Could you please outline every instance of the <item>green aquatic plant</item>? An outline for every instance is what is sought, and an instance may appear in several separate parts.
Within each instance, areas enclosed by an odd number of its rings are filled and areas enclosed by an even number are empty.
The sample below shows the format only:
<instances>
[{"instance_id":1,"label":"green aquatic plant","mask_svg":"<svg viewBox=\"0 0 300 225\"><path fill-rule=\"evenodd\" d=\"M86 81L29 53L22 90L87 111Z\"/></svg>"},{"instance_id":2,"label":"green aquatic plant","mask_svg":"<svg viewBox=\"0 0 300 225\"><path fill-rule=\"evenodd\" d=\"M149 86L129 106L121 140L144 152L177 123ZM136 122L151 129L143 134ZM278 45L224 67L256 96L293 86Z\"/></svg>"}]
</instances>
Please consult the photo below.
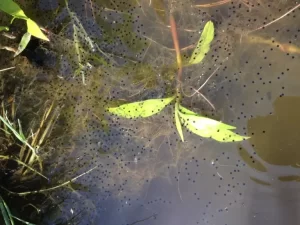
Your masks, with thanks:
<instances>
[{"instance_id":1,"label":"green aquatic plant","mask_svg":"<svg viewBox=\"0 0 300 225\"><path fill-rule=\"evenodd\" d=\"M112 57L110 56L102 50L99 46L88 34L82 23L75 12L71 11L69 7L68 0L65 0L65 3L67 11L71 20L73 32L73 42L76 54L77 59L76 59L78 66L78 68L76 69L74 74L75 76L80 74L82 77L82 82L85 86L86 84L85 80L86 72L88 69L92 68L92 65L84 59L86 55L90 55L90 57L98 61L100 61L104 64L107 64L106 60L109 60L115 63ZM97 51L100 52L104 57L105 58L101 58L95 54L93 53ZM92 54L86 52L88 50L92 52Z\"/></svg>"},{"instance_id":2,"label":"green aquatic plant","mask_svg":"<svg viewBox=\"0 0 300 225\"><path fill-rule=\"evenodd\" d=\"M0 10L12 16L13 17L11 21L11 23L16 19L21 19L26 21L27 27L27 31L23 36L19 45L18 49L15 54L14 56L16 56L22 52L25 49L31 38L31 35L43 40L48 41L50 41L49 40L41 30L37 23L28 17L27 16L17 3L16 3L12 0L1 0L0 3ZM0 31L6 30L7 32L9 29L9 27L5 26L0 26Z\"/></svg>"},{"instance_id":3,"label":"green aquatic plant","mask_svg":"<svg viewBox=\"0 0 300 225\"><path fill-rule=\"evenodd\" d=\"M200 136L204 137L211 138L220 142L225 142L242 141L248 137L241 136L231 131L236 128L235 127L206 117L191 111L179 104L179 101L176 101L175 106L175 122L177 130L182 141L184 141L182 126L183 125L190 131ZM115 115L126 118L143 118L153 116L161 111L170 103L176 98L174 95L173 97L158 99L151 99L144 101L136 102L122 105L118 107L114 107L108 108L109 112Z\"/></svg>"},{"instance_id":4,"label":"green aquatic plant","mask_svg":"<svg viewBox=\"0 0 300 225\"><path fill-rule=\"evenodd\" d=\"M151 99L144 101L136 102L122 105L118 107L108 109L109 111L110 112L116 115L127 118L134 118L143 117L143 118L151 116L158 113L165 108L168 104L174 100L174 97L168 97L170 98L156 99Z\"/></svg>"},{"instance_id":5,"label":"green aquatic plant","mask_svg":"<svg viewBox=\"0 0 300 225\"><path fill-rule=\"evenodd\" d=\"M8 206L0 194L0 209L5 225L14 225L14 219L19 221L23 223L24 224L30 225L34 225L34 224L23 220L15 216L13 216Z\"/></svg>"},{"instance_id":6,"label":"green aquatic plant","mask_svg":"<svg viewBox=\"0 0 300 225\"><path fill-rule=\"evenodd\" d=\"M209 50L210 49L210 45L214 37L214 26L212 22L210 21L208 21L205 26L202 32L199 40L196 47L193 52L191 58L190 56L189 65L196 64L200 63L202 61Z\"/></svg>"},{"instance_id":7,"label":"green aquatic plant","mask_svg":"<svg viewBox=\"0 0 300 225\"><path fill-rule=\"evenodd\" d=\"M7 128L12 131L16 138L20 140L21 142L26 144L27 145L34 151L35 151L31 145L27 142L25 137L22 131L21 124L20 126L20 121L18 121L19 125L19 131L18 131L14 128L12 123L11 123L7 117L6 112L5 114L5 118L1 116L0 115L0 120L4 123Z\"/></svg>"},{"instance_id":8,"label":"green aquatic plant","mask_svg":"<svg viewBox=\"0 0 300 225\"><path fill-rule=\"evenodd\" d=\"M24 144L28 146L34 155L36 155L36 149L33 148L28 142L26 137L24 136L21 125L20 120L18 120L19 130L19 131L16 130L13 125L9 120L6 114L6 112L3 118L0 114L0 120L4 123L5 127L9 128L9 129L14 135L14 136Z\"/></svg>"},{"instance_id":9,"label":"green aquatic plant","mask_svg":"<svg viewBox=\"0 0 300 225\"><path fill-rule=\"evenodd\" d=\"M175 124L179 135L182 141L184 140L182 125L186 127L191 132L200 136L213 139L220 142L226 142L241 141L246 139L249 137L242 136L235 133L233 131L236 127L211 119L191 111L184 107L180 104L181 96L180 81L177 87L176 95L171 97L158 99L152 99L131 103L120 105L122 106L108 108L109 112L115 115L126 118L143 118L152 116L160 112L170 103L176 99L174 108L175 118ZM185 66L192 66L190 65L201 63L210 48L210 45L214 37L214 24L210 21L206 23L206 24L201 34L201 36L193 52L187 65ZM179 46L174 19L171 16L171 28L173 37L173 41L175 46L178 66L178 80L180 80L182 71L182 64L179 51Z\"/></svg>"}]
</instances>

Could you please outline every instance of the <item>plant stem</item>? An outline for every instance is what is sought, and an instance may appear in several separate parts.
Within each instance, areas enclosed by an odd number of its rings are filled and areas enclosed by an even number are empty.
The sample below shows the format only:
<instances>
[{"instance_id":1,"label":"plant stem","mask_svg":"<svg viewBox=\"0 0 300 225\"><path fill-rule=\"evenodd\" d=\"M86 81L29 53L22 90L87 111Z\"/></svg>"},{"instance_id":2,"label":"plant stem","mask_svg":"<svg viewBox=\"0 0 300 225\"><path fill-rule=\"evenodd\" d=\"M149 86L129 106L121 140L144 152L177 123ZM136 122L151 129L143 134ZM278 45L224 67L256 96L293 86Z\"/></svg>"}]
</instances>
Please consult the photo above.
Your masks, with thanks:
<instances>
[{"instance_id":1,"label":"plant stem","mask_svg":"<svg viewBox=\"0 0 300 225\"><path fill-rule=\"evenodd\" d=\"M0 72L2 72L13 69L16 67L8 67L10 68L0 69Z\"/></svg>"},{"instance_id":2,"label":"plant stem","mask_svg":"<svg viewBox=\"0 0 300 225\"><path fill-rule=\"evenodd\" d=\"M72 179L65 182L56 186L45 189L38 190L32 191L23 192L19 193L10 191L7 189L1 186L0 187L5 190L11 194L21 196L23 196L31 194L42 193L50 191L52 191L61 187L63 187L75 181L79 178L91 172L99 166L94 166L94 167L83 173L73 178Z\"/></svg>"},{"instance_id":3,"label":"plant stem","mask_svg":"<svg viewBox=\"0 0 300 225\"><path fill-rule=\"evenodd\" d=\"M177 96L178 99L180 95L180 89L181 91L180 85L181 87L182 68L182 62L181 58L180 49L177 32L176 28L176 24L173 16L171 13L170 18L170 24L172 36L173 41L175 50L176 52L176 56L178 69L177 76L177 88L176 90Z\"/></svg>"},{"instance_id":4,"label":"plant stem","mask_svg":"<svg viewBox=\"0 0 300 225\"><path fill-rule=\"evenodd\" d=\"M23 162L22 161L8 156L0 155L0 161L1 159L8 160L10 159L15 161L19 164L22 165L28 169L36 173L47 180L49 180L48 178L41 173L37 171L37 170Z\"/></svg>"}]
</instances>

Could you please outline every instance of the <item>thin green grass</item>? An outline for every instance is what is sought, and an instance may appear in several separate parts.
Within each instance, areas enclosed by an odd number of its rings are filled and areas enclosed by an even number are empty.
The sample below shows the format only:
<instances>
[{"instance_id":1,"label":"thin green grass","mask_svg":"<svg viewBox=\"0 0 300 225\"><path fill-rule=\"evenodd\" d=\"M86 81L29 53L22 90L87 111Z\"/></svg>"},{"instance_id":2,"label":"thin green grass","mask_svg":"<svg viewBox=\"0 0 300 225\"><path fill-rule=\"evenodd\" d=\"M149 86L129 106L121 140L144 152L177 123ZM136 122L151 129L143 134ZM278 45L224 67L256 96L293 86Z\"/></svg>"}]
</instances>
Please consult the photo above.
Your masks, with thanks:
<instances>
[{"instance_id":1,"label":"thin green grass","mask_svg":"<svg viewBox=\"0 0 300 225\"><path fill-rule=\"evenodd\" d=\"M18 140L22 141L21 142L29 147L34 155L38 158L37 154L36 153L36 149L31 146L27 141L27 140L22 131L21 124L19 120L18 121L19 127L19 131L18 131L14 128L12 123L9 120L6 113L4 114L5 118L0 115L0 119L5 125L5 126L9 128L10 130Z\"/></svg>"},{"instance_id":2,"label":"thin green grass","mask_svg":"<svg viewBox=\"0 0 300 225\"><path fill-rule=\"evenodd\" d=\"M0 155L0 159L2 159L9 160L9 159L13 160L19 164L25 167L30 170L39 175L47 180L49 180L48 178L41 173L39 172L35 169L25 163L18 159L3 155Z\"/></svg>"},{"instance_id":3,"label":"thin green grass","mask_svg":"<svg viewBox=\"0 0 300 225\"><path fill-rule=\"evenodd\" d=\"M0 208L3 219L5 223L5 225L14 225L15 223L14 224L14 219L15 219L25 224L30 225L35 225L35 224L28 222L12 215L9 208L4 200L0 194Z\"/></svg>"},{"instance_id":4,"label":"thin green grass","mask_svg":"<svg viewBox=\"0 0 300 225\"><path fill-rule=\"evenodd\" d=\"M16 192L11 191L2 186L0 186L3 189L9 193L14 195L23 196L33 194L42 193L52 191L62 187L64 187L80 178L81 177L91 172L97 168L99 167L97 166L95 166L93 167L87 171L63 183L49 188L38 190L23 192L18 193Z\"/></svg>"},{"instance_id":5,"label":"thin green grass","mask_svg":"<svg viewBox=\"0 0 300 225\"><path fill-rule=\"evenodd\" d=\"M14 225L14 222L12 216L8 207L2 197L0 195L0 207L1 213L3 217L5 224L6 225Z\"/></svg>"},{"instance_id":6,"label":"thin green grass","mask_svg":"<svg viewBox=\"0 0 300 225\"><path fill-rule=\"evenodd\" d=\"M12 215L13 218L27 225L35 225L35 224L25 221L17 217L13 216Z\"/></svg>"}]
</instances>

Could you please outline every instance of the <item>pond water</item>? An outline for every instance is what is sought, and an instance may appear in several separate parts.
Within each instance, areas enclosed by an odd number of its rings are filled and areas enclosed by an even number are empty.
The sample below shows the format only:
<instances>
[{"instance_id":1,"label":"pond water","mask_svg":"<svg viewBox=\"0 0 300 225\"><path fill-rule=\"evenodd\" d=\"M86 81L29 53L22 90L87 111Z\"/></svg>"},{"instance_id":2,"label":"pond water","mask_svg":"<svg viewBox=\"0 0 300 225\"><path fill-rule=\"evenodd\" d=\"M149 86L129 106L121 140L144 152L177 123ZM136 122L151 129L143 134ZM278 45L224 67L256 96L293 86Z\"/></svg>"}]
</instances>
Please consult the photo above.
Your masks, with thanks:
<instances>
[{"instance_id":1,"label":"pond water","mask_svg":"<svg viewBox=\"0 0 300 225\"><path fill-rule=\"evenodd\" d=\"M66 7L66 1L50 0L39 0L28 3L19 0L25 11L32 13L34 19L48 30L49 43L40 42L35 49L27 51L36 57L22 56L7 60L18 68L9 72L15 77L24 76L31 81L20 93L18 110L21 119L28 121L44 107L52 102L57 113L49 140L40 151L44 164L44 174L51 179L47 187L55 186L76 177L72 182L49 193L49 198L58 205L47 212L40 224L58 224L69 220L68 224L83 224L128 225L138 224L157 225L202 225L299 224L300 218L300 154L298 150L300 139L298 124L300 120L300 63L300 7L290 10L300 4L293 0L234 0L230 1L178 0L85 0L69 0ZM111 115L105 108L125 103L172 96L176 89L177 65L169 19L170 12L175 20L183 60L188 60L207 21L211 20L215 26L215 36L210 50L200 64L184 67L182 73L183 105L194 111L237 127L236 132L251 138L241 142L221 143L208 138L202 138L184 129L185 142L181 142L174 123L174 109L169 105L160 113L152 117L135 119L126 119ZM216 72L201 90L202 95L193 93L193 89L198 89L217 68ZM8 66L5 60L0 67Z\"/></svg>"}]
</instances>

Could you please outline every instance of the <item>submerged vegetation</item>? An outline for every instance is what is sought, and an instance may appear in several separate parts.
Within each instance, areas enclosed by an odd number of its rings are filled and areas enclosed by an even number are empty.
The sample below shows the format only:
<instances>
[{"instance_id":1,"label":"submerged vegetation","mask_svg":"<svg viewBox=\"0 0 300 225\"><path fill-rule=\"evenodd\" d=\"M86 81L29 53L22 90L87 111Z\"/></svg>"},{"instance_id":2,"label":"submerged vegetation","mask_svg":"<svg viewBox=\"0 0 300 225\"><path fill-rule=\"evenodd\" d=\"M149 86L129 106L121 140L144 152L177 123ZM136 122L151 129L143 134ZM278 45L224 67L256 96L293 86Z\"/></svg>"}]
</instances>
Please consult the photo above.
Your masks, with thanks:
<instances>
[{"instance_id":1,"label":"submerged vegetation","mask_svg":"<svg viewBox=\"0 0 300 225\"><path fill-rule=\"evenodd\" d=\"M184 141L182 126L186 127L189 131L203 137L211 138L221 142L241 141L247 138L234 133L234 127L191 111L182 105L182 67L191 67L202 62L209 49L214 37L214 26L211 21L207 22L192 54L188 60L182 61L174 17L170 16L170 25L177 61L177 69L161 66L167 75L164 79L171 83L175 80L177 84L175 94L167 98L155 98L122 105L118 107L99 107L99 100L107 106L118 103L118 101L108 101L101 96L97 100L98 89L102 89L102 95L111 95L111 91L115 87L107 87L105 83L106 75L113 73L117 76L109 79L123 79L124 75L132 71L131 67L138 68L133 76L132 85L139 86L145 81L145 89L155 89L159 82L155 78L155 68L146 64L138 64L135 58L106 47L112 44L111 35L115 35L117 39L119 34L114 34L109 26L99 19L108 30L103 29L105 39L100 41L92 37L82 22L80 17L69 6L69 2L65 0L64 6L58 9L64 12L67 19L63 23L63 28L58 32L67 34L67 26L72 31L68 38L62 38L58 35L39 27L23 10L18 4L11 0L5 0L0 3L0 10L13 18L9 24L1 24L0 32L10 31L13 22L17 19L26 22L26 32L22 34L17 49L6 45L2 49L14 51L15 63L18 67L2 68L1 72L17 69L20 81L14 82L15 77L7 73L3 77L3 86L4 98L2 102L0 119L1 123L1 136L4 140L0 154L1 163L9 172L3 176L0 186L0 208L5 225L12 225L18 222L29 224L39 224L48 208L56 204L50 192L66 187L75 192L74 186L77 179L87 175L98 168L99 163L75 175L73 170L66 180L64 173L53 180L50 175L56 166L47 164L47 160L57 154L63 154L63 149L53 155L52 151L59 145L63 146L69 132L71 137L82 135L82 128L92 127L95 120L100 123L104 131L108 133L110 125L104 113L107 108L110 113L127 118L149 117L160 112L170 103L174 103L175 124L181 140ZM50 57L52 61L45 63L42 58L38 63L20 66L19 58L37 38L39 45L34 51ZM132 31L127 36L121 35L119 41L136 54L144 43L138 39L139 43L130 43L131 38L136 36ZM51 70L47 70L46 76L40 69L40 65L52 65ZM72 66L72 70L69 74L65 72L67 67L64 61L69 61ZM30 209L27 216L23 217L20 212L25 207ZM127 32L124 25L117 25L116 31ZM133 26L129 15L123 15L127 20L127 26ZM129 177L141 177L129 168L130 173ZM142 177L154 177L144 168L140 168L147 176ZM28 75L33 71L38 71L34 79ZM9 199L23 203L16 207ZM99 152L104 155L108 154L106 149L100 148ZM170 92L174 91L171 84L165 88ZM85 95L85 99L81 100L81 88ZM19 87L24 93L16 92ZM124 163L116 158L118 164ZM98 72L103 77L97 77ZM194 93L200 93L200 88ZM120 168L115 168L117 174ZM46 30L47 36L42 32ZM123 64L122 70L118 68ZM13 162L13 167L9 166ZM13 85L9 86L12 81Z\"/></svg>"},{"instance_id":2,"label":"submerged vegetation","mask_svg":"<svg viewBox=\"0 0 300 225\"><path fill-rule=\"evenodd\" d=\"M20 103L17 99L21 98L18 88L23 88L22 85L26 86L30 85L31 80L30 76L19 77L15 83L15 77L10 74L5 74L5 71L16 70L15 66L7 68L1 68L1 88L0 125L1 148L0 151L0 164L1 168L0 179L0 207L2 218L0 219L1 223L6 225L23 224L34 225L30 221L38 222L42 218L43 210L48 207L48 201L49 195L39 195L35 197L23 198L19 192L14 193L10 193L9 189L20 191L29 190L32 188L40 189L49 183L50 179L44 175L43 160L45 153L45 146L58 115L58 111L56 110L53 102L47 106L41 118L38 111L33 118L29 117L23 117L18 108ZM9 25L1 26L0 32L9 31L12 24L16 19L26 21L27 31L22 37L17 49L7 46L3 46L4 42L0 43L2 49L13 51L15 57L22 53L26 48L33 36L44 41L49 41L35 21L28 17L17 3L11 0L5 0L0 2L0 13L5 13L13 17L12 18ZM20 116L26 121L22 121L19 117ZM41 120L36 124L36 119ZM27 110L23 106L22 110ZM26 129L23 129L25 124ZM23 211L22 215L19 214Z\"/></svg>"},{"instance_id":3,"label":"submerged vegetation","mask_svg":"<svg viewBox=\"0 0 300 225\"><path fill-rule=\"evenodd\" d=\"M175 122L178 133L183 142L184 138L182 128L182 124L190 131L200 136L214 139L220 142L228 142L241 141L247 139L248 137L241 136L231 131L236 128L234 127L198 114L187 109L180 104L181 97L181 81L182 65L175 23L172 15L170 21L174 44L176 51L178 68L177 87L176 96L162 99L152 99L144 101L126 104L124 104L118 107L109 108L108 111L116 115L127 118L131 118L148 117L158 113L176 98L174 113L175 115ZM201 63L210 48L210 43L212 42L214 35L214 24L210 21L206 23L200 38L188 62L185 66L189 66L194 64ZM201 87L197 91L199 94Z\"/></svg>"},{"instance_id":4,"label":"submerged vegetation","mask_svg":"<svg viewBox=\"0 0 300 225\"><path fill-rule=\"evenodd\" d=\"M134 204L151 206L151 200L145 204L150 194L141 200L136 195L158 177L162 177L175 187L175 193L182 202L181 189L183 183L204 183L202 176L207 178L211 175L196 168L214 168L213 177L215 183L223 180L223 174L228 168L230 180L242 170L236 169L240 162L233 150L228 156L225 148L234 148L236 144L229 145L224 142L241 142L248 139L245 121L256 113L247 115L254 105L246 106L244 99L235 102L236 95L248 98L254 89L260 100L254 101L257 105L267 98L272 99L272 94L261 95L256 86L248 88L245 83L251 80L250 86L262 81L265 88L269 83L260 77L262 68L271 68L273 62L251 63L251 54L246 53L247 44L271 47L272 53L300 54L298 44L283 38L273 38L253 33L273 24L265 22L263 28L258 20L247 26L233 17L235 10L251 10L249 2L223 0L212 3L192 5L190 1L125 1L113 0L93 1L59 0L43 9L35 6L38 1L24 1L0 0L0 16L4 18L0 25L1 42L0 97L0 224L8 225L21 224L43 224L48 225L77 224L75 220L84 220L84 224L99 224L96 219L109 214L116 218L115 211L122 212ZM120 224L134 224L156 218L158 214L154 212L136 219L122 217ZM223 10L215 11L215 7L225 7L229 3L234 6L227 11L232 12L232 18L222 14ZM243 55L236 62L234 56L237 38L241 43L238 54ZM253 156L245 154L241 159L251 164ZM256 77L251 77L246 70L255 68ZM257 18L266 18L259 10L254 12ZM156 202L165 202L163 193ZM199 181L190 174L201 174ZM232 161L220 162L222 157ZM227 193L233 185L226 187ZM197 193L188 189L187 193ZM242 187L236 185L235 191ZM242 60L247 61L240 67ZM224 187L220 184L217 191ZM185 175L184 182L179 181ZM269 51L264 49L262 54Z\"/></svg>"}]
</instances>

